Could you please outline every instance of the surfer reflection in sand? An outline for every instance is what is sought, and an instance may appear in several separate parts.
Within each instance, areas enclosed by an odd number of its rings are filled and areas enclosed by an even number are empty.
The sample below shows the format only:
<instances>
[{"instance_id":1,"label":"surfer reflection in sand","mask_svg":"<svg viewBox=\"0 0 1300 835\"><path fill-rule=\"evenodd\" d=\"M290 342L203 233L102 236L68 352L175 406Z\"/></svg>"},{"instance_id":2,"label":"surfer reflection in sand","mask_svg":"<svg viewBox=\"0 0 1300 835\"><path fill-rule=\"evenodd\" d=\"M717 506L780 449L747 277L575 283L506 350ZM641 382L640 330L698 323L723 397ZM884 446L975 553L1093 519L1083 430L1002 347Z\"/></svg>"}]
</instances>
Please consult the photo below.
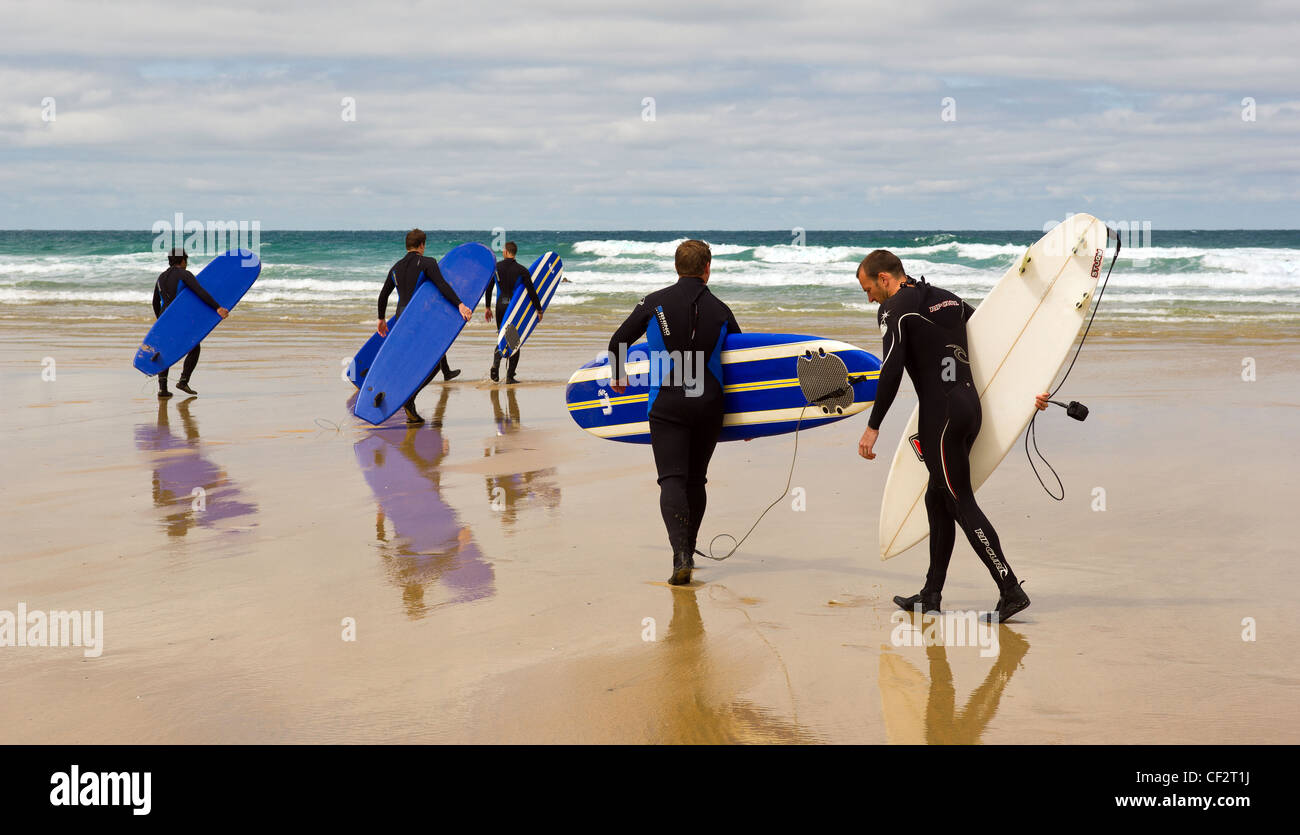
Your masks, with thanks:
<instances>
[{"instance_id":1,"label":"surfer reflection in sand","mask_svg":"<svg viewBox=\"0 0 1300 835\"><path fill-rule=\"evenodd\" d=\"M805 744L820 740L799 724L793 694L790 701L794 719L783 718L776 710L736 696L759 678L771 662L766 656L772 645L748 639L736 644L753 626L737 628L711 653L697 595L706 594L715 615L725 610L744 613L748 603L716 583L706 591L692 587L679 586L672 589L673 611L667 631L657 644L659 666L652 675L636 677L643 689L641 696L649 702L651 743L682 744L769 743Z\"/></svg>"},{"instance_id":2,"label":"surfer reflection in sand","mask_svg":"<svg viewBox=\"0 0 1300 835\"><path fill-rule=\"evenodd\" d=\"M1030 647L1023 636L1004 624L998 624L999 653L996 660L980 685L969 697L964 708L957 711L953 674L947 658L947 647L938 641L926 647L930 673L928 690L923 675L901 656L889 651L881 651L879 670L879 685L888 741L893 744L979 744L984 731L996 712L1005 688Z\"/></svg>"},{"instance_id":3,"label":"surfer reflection in sand","mask_svg":"<svg viewBox=\"0 0 1300 835\"><path fill-rule=\"evenodd\" d=\"M511 529L517 521L519 508L525 502L536 500L549 510L557 509L561 498L560 487L553 482L557 472L553 466L529 471L484 476L489 505L501 515L502 522ZM506 390L506 408L502 407L500 390L494 387L489 393L493 408L497 435L485 445L484 456L488 458L509 453L520 448L510 438L523 429L515 389Z\"/></svg>"},{"instance_id":4,"label":"surfer reflection in sand","mask_svg":"<svg viewBox=\"0 0 1300 835\"><path fill-rule=\"evenodd\" d=\"M443 389L430 426L406 425L396 418L373 430L354 445L357 459L377 501L376 534L382 558L391 580L401 588L405 611L411 619L421 618L434 608L486 598L494 594L494 570L485 560L467 526L462 525L456 512L441 499L440 465L449 451L449 443L440 430L450 390ZM432 604L425 602L427 587L440 581L447 589L451 597ZM387 535L390 521L395 535Z\"/></svg>"},{"instance_id":5,"label":"surfer reflection in sand","mask_svg":"<svg viewBox=\"0 0 1300 835\"><path fill-rule=\"evenodd\" d=\"M201 454L197 421L190 412L192 397L176 404L184 434L183 439L174 435L170 425L168 408L169 400L159 399L156 424L137 424L135 428L135 445L140 451L150 453L152 460L152 496L155 507L166 510L161 524L169 537L184 537L193 526L211 527L219 521L235 519L256 512L258 506L240 500L240 490L224 471Z\"/></svg>"}]
</instances>

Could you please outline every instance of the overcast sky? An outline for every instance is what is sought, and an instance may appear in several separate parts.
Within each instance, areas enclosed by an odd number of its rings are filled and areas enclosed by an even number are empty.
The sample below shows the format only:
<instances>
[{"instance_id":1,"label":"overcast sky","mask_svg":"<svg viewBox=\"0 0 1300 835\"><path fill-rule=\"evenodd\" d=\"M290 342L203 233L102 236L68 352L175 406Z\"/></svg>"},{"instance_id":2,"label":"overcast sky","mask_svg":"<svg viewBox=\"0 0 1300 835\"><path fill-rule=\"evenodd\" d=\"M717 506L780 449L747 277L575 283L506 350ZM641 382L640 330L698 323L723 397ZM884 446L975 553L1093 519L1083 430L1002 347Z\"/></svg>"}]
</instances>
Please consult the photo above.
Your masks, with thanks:
<instances>
[{"instance_id":1,"label":"overcast sky","mask_svg":"<svg viewBox=\"0 0 1300 835\"><path fill-rule=\"evenodd\" d=\"M146 228L180 210L191 220L260 220L263 229L491 229L1037 229L1074 211L1168 228L1300 228L1300 26L1294 0L1048 3L828 2L770 3L589 0L487 4L325 0L296 9L264 0L207 4L47 1L6 4L0 50L0 228ZM344 97L355 99L355 121L344 120Z\"/></svg>"}]
</instances>

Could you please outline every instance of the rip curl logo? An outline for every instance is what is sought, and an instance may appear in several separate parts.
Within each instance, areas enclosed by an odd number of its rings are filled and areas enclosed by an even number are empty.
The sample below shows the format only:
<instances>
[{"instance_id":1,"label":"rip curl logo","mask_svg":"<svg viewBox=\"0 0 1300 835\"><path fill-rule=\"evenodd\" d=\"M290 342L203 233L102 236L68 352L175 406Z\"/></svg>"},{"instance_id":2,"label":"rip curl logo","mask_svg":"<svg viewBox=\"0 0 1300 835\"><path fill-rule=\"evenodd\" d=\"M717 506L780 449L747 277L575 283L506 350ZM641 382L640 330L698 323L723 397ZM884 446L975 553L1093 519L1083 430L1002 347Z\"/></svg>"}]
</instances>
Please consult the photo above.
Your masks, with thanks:
<instances>
[{"instance_id":1,"label":"rip curl logo","mask_svg":"<svg viewBox=\"0 0 1300 835\"><path fill-rule=\"evenodd\" d=\"M969 358L966 350L962 346L955 344L948 344L946 347L952 350L953 354L956 359L964 364L970 364Z\"/></svg>"},{"instance_id":2,"label":"rip curl logo","mask_svg":"<svg viewBox=\"0 0 1300 835\"><path fill-rule=\"evenodd\" d=\"M880 330L882 335L887 334L889 311L885 310L881 312L879 323Z\"/></svg>"},{"instance_id":3,"label":"rip curl logo","mask_svg":"<svg viewBox=\"0 0 1300 835\"><path fill-rule=\"evenodd\" d=\"M998 559L996 553L990 544L982 529L976 529L975 533L977 537L984 546L985 550L991 561L1002 577L1006 577L1008 572L1006 568Z\"/></svg>"},{"instance_id":4,"label":"rip curl logo","mask_svg":"<svg viewBox=\"0 0 1300 835\"><path fill-rule=\"evenodd\" d=\"M952 299L948 299L928 308L930 313L934 313L940 310L948 307L959 306L960 302Z\"/></svg>"}]
</instances>

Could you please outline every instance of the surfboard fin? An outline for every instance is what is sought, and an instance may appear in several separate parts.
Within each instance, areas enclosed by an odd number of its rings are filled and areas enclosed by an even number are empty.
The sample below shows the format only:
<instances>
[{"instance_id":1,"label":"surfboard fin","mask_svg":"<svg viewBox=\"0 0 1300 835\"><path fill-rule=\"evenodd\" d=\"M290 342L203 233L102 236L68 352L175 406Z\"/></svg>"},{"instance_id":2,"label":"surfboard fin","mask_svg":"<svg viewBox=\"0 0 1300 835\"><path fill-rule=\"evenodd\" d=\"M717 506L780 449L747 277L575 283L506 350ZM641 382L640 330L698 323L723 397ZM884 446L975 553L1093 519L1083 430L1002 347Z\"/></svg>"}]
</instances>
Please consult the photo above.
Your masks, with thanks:
<instances>
[{"instance_id":1,"label":"surfboard fin","mask_svg":"<svg viewBox=\"0 0 1300 835\"><path fill-rule=\"evenodd\" d=\"M380 408L385 396L385 392L381 391L376 394L373 400L373 406L376 408Z\"/></svg>"},{"instance_id":2,"label":"surfboard fin","mask_svg":"<svg viewBox=\"0 0 1300 835\"><path fill-rule=\"evenodd\" d=\"M1032 260L1032 254L1027 250L1019 266L1019 274L1023 276Z\"/></svg>"}]
</instances>

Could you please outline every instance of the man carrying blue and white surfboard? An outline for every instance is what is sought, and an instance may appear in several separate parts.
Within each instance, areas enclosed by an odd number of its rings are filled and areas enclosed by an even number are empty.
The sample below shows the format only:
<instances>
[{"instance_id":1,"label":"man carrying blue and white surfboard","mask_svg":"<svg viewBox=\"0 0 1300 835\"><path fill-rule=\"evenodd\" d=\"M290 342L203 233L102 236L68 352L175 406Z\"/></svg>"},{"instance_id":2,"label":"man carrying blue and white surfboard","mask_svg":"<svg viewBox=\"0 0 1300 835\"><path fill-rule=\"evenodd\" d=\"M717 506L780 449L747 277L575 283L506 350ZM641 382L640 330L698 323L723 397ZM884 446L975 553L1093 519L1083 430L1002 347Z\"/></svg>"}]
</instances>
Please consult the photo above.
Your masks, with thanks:
<instances>
[{"instance_id":1,"label":"man carrying blue and white surfboard","mask_svg":"<svg viewBox=\"0 0 1300 835\"><path fill-rule=\"evenodd\" d=\"M914 442L930 476L925 501L930 530L930 563L924 587L917 595L894 597L895 603L908 612L919 606L925 613L939 609L958 524L1001 592L995 611L1002 622L1028 607L1030 601L1004 556L997 533L976 502L971 482L969 454L981 426L981 403L971 375L966 323L975 310L955 294L906 275L900 258L885 249L870 252L858 266L857 280L871 301L879 303L878 318L884 353L875 402L858 450L865 459L875 459L874 449L882 422L895 397L904 371L911 377L919 402L919 435Z\"/></svg>"},{"instance_id":2,"label":"man carrying blue and white surfboard","mask_svg":"<svg viewBox=\"0 0 1300 835\"><path fill-rule=\"evenodd\" d=\"M708 290L712 255L706 242L689 239L678 246L674 257L678 283L645 296L608 343L611 389L621 395L628 385L622 364L629 348L644 335L650 348L648 422L661 493L661 511L673 552L673 572L668 583L680 586L690 582L698 533L705 512L707 470L722 428L725 409L721 364L722 346L727 335L742 332L729 308ZM685 370L691 368L706 368L703 379L688 385Z\"/></svg>"},{"instance_id":3,"label":"man carrying blue and white surfboard","mask_svg":"<svg viewBox=\"0 0 1300 835\"><path fill-rule=\"evenodd\" d=\"M458 307L460 314L467 322L473 313L460 299L456 292L445 280L436 261L424 256L427 238L423 231L417 228L408 232L405 239L406 255L390 268L378 300L378 317L377 332L382 336L387 337L386 307L389 296L395 288L398 294L398 302L395 319L399 317L423 280L431 281L445 298ZM451 369L444 354L438 365L415 391L404 405L408 423L416 424L423 423L423 418L414 410L415 398L440 369L448 381L459 375L461 371Z\"/></svg>"},{"instance_id":4,"label":"man carrying blue and white surfboard","mask_svg":"<svg viewBox=\"0 0 1300 835\"><path fill-rule=\"evenodd\" d=\"M164 310L176 297L182 284L187 287L223 319L228 318L229 310L221 306L205 289L188 269L187 253L182 249L173 249L168 256L169 267L156 280L152 300L152 305L156 318L160 318ZM199 359L201 344L194 347L185 357L180 378L177 383L177 389L192 395L198 394L190 385L190 380ZM168 388L168 368L158 373L159 389L158 398L168 398L172 396Z\"/></svg>"},{"instance_id":5,"label":"man carrying blue and white surfboard","mask_svg":"<svg viewBox=\"0 0 1300 835\"><path fill-rule=\"evenodd\" d=\"M517 247L516 242L510 241L504 244L503 258L497 263L495 273L485 292L485 321L492 321L492 292L495 283L499 291L496 308L496 318L503 324L518 282L522 283L536 311L537 323L542 322L543 308L528 269L516 261ZM521 351L517 349L511 353L507 370L507 383L517 383L516 373ZM494 353L490 374L491 381L499 382L499 370L502 354L499 348Z\"/></svg>"}]
</instances>

